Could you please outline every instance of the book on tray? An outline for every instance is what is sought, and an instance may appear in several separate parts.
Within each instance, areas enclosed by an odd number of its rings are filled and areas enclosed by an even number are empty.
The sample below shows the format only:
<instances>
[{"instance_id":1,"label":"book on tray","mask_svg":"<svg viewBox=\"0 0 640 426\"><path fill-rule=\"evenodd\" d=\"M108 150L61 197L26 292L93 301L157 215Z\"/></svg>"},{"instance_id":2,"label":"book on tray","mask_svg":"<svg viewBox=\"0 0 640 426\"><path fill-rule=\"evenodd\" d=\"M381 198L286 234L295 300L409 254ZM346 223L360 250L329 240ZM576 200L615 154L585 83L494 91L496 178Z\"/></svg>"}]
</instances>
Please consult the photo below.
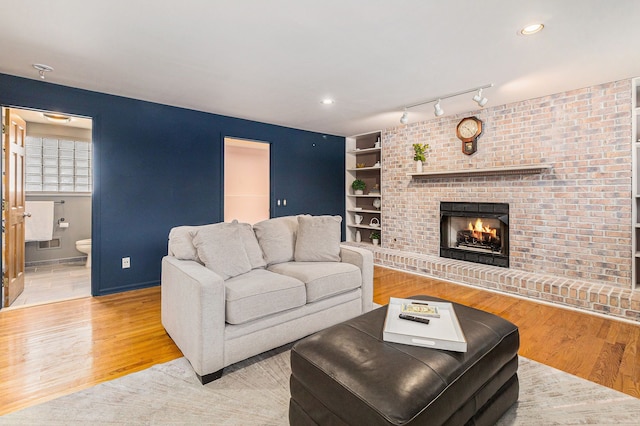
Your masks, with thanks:
<instances>
[{"instance_id":1,"label":"book on tray","mask_svg":"<svg viewBox=\"0 0 640 426\"><path fill-rule=\"evenodd\" d=\"M405 303L401 304L401 313L406 314L425 317L438 318L440 317L438 307L432 304L412 302L413 303Z\"/></svg>"}]
</instances>

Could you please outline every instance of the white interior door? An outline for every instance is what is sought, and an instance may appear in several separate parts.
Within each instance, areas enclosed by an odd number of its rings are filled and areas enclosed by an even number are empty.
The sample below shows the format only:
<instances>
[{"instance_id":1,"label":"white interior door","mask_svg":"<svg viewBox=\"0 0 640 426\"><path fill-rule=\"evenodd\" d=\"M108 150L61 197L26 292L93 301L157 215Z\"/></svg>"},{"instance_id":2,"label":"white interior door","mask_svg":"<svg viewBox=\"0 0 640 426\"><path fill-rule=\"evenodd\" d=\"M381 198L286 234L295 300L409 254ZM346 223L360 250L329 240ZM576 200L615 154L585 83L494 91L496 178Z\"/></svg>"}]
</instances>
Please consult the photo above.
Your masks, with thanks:
<instances>
[{"instance_id":1,"label":"white interior door","mask_svg":"<svg viewBox=\"0 0 640 426\"><path fill-rule=\"evenodd\" d=\"M228 222L236 219L241 222L253 224L270 218L270 147L269 143L229 138L224 139L224 221Z\"/></svg>"}]
</instances>

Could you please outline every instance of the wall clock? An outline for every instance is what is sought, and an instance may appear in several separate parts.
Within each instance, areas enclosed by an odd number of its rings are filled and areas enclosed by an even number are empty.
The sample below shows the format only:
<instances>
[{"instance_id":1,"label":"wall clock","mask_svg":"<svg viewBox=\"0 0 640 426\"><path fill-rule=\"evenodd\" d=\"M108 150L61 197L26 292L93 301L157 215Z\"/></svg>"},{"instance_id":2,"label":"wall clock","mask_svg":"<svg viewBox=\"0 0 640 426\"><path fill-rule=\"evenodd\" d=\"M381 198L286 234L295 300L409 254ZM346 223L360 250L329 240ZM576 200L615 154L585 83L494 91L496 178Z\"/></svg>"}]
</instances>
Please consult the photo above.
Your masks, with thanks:
<instances>
[{"instance_id":1,"label":"wall clock","mask_svg":"<svg viewBox=\"0 0 640 426\"><path fill-rule=\"evenodd\" d=\"M462 152L467 155L471 155L477 151L477 138L482 134L483 126L483 122L476 117L466 117L461 120L457 126L456 131L456 135L462 142Z\"/></svg>"}]
</instances>

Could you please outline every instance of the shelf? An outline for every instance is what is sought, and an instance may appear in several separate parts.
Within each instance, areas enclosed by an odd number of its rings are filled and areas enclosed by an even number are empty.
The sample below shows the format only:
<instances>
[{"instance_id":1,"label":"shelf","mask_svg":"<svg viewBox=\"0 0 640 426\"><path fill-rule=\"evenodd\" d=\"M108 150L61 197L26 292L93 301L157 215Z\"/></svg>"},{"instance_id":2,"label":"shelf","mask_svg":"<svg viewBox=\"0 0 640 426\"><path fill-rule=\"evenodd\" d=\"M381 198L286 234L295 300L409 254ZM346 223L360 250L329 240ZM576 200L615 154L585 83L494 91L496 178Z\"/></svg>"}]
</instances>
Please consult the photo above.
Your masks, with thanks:
<instances>
[{"instance_id":1,"label":"shelf","mask_svg":"<svg viewBox=\"0 0 640 426\"><path fill-rule=\"evenodd\" d=\"M374 167L370 167L354 168L350 168L346 170L350 172L369 171L379 170L382 168L378 166Z\"/></svg>"},{"instance_id":2,"label":"shelf","mask_svg":"<svg viewBox=\"0 0 640 426\"><path fill-rule=\"evenodd\" d=\"M347 226L351 228L365 229L372 230L376 230L380 231L381 230L381 226L377 226L377 227L367 225L359 224L361 225L353 224L348 224Z\"/></svg>"},{"instance_id":3,"label":"shelf","mask_svg":"<svg viewBox=\"0 0 640 426\"><path fill-rule=\"evenodd\" d=\"M496 176L517 175L539 174L551 169L551 165L540 164L540 165L491 168L483 168L463 170L454 170L438 171L418 173L408 173L407 176L411 176L413 178L431 178L454 177Z\"/></svg>"},{"instance_id":4,"label":"shelf","mask_svg":"<svg viewBox=\"0 0 640 426\"><path fill-rule=\"evenodd\" d=\"M349 241L345 243L348 245L353 246L359 247L358 246L365 246L371 247L371 246L375 247L372 242L363 241L359 242L353 241Z\"/></svg>"},{"instance_id":5,"label":"shelf","mask_svg":"<svg viewBox=\"0 0 640 426\"><path fill-rule=\"evenodd\" d=\"M359 209L361 210L353 209L348 209L347 211L351 213L364 213L379 214L381 213L380 210L371 210ZM640 227L640 224L637 226Z\"/></svg>"},{"instance_id":6,"label":"shelf","mask_svg":"<svg viewBox=\"0 0 640 426\"><path fill-rule=\"evenodd\" d=\"M382 198L380 194L376 195L365 194L363 195L355 195L347 194L347 197L362 198Z\"/></svg>"},{"instance_id":7,"label":"shelf","mask_svg":"<svg viewBox=\"0 0 640 426\"><path fill-rule=\"evenodd\" d=\"M376 152L380 152L381 150L381 148L374 148L376 147L372 148L363 149L348 151L349 154L355 154L355 155L359 154Z\"/></svg>"}]
</instances>

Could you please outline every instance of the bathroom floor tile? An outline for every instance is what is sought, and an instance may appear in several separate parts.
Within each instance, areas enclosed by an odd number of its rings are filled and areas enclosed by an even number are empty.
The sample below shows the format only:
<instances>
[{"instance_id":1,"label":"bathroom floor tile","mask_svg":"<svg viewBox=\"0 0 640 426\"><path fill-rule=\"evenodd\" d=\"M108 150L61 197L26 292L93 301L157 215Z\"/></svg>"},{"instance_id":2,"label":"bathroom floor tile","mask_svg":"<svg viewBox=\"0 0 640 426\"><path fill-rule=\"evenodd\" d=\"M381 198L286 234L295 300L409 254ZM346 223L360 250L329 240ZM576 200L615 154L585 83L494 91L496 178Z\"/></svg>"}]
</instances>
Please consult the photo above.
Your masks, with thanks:
<instances>
[{"instance_id":1,"label":"bathroom floor tile","mask_svg":"<svg viewBox=\"0 0 640 426\"><path fill-rule=\"evenodd\" d=\"M9 308L21 307L29 305L41 304L70 299L91 296L91 269L85 267L84 263L75 262L67 264L60 264L32 267L25 268L25 288L23 292L14 302Z\"/></svg>"}]
</instances>

